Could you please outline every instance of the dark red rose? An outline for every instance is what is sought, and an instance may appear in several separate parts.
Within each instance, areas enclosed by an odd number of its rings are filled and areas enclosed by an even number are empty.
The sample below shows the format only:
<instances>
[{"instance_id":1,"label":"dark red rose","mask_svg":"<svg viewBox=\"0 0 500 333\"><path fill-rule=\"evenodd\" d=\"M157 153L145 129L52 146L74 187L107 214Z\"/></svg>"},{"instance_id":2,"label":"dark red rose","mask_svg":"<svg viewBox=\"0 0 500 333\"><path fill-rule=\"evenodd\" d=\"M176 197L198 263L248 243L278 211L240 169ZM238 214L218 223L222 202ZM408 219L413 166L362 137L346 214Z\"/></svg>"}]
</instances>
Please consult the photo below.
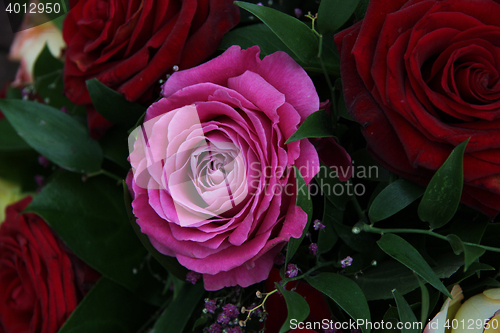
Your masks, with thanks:
<instances>
[{"instance_id":1,"label":"dark red rose","mask_svg":"<svg viewBox=\"0 0 500 333\"><path fill-rule=\"evenodd\" d=\"M232 0L164 0L160 1L136 0L70 0L71 10L64 21L63 36L67 46L64 73L65 93L72 102L82 105L91 103L90 97L86 88L85 81L94 78L123 94L130 101L150 101L155 88L159 89L158 81L173 71L174 66L183 69L198 65L215 52L226 32L236 25L239 19L239 10Z\"/></svg>"},{"instance_id":2,"label":"dark red rose","mask_svg":"<svg viewBox=\"0 0 500 333\"><path fill-rule=\"evenodd\" d=\"M6 208L6 220L0 225L0 332L5 333L56 333L77 305L83 296L97 280L99 275L72 254L68 253L64 245L52 232L48 225L37 215L30 213L21 213L31 201L30 196Z\"/></svg>"},{"instance_id":3,"label":"dark red rose","mask_svg":"<svg viewBox=\"0 0 500 333\"><path fill-rule=\"evenodd\" d=\"M498 0L443 0L378 0L370 2L365 18L350 28L336 35L335 40L341 54L341 72L346 102L350 113L361 125L370 150L379 163L394 173L421 184L425 185L455 147L470 137L464 158L464 185L462 202L487 214L493 218L500 210L500 20L500 4Z\"/></svg>"},{"instance_id":4,"label":"dark red rose","mask_svg":"<svg viewBox=\"0 0 500 333\"><path fill-rule=\"evenodd\" d=\"M330 323L332 316L327 303L323 294L305 282L300 280L289 282L285 287L286 291L292 289L303 297L307 301L310 308L310 313L308 317L304 322L303 328L298 326L288 332L299 332L303 333L314 332L329 332L334 331L342 333L342 330L335 330L333 326L330 330L324 330L325 326L321 327L316 330L311 329L316 325L316 327L322 323ZM267 333L278 333L280 329L287 317L287 307L283 296L278 293L274 293L266 300L265 307L267 313L267 319L265 323L265 328ZM266 291L269 292L277 288L274 283L281 280L278 268L273 268L268 279L265 282Z\"/></svg>"}]
</instances>

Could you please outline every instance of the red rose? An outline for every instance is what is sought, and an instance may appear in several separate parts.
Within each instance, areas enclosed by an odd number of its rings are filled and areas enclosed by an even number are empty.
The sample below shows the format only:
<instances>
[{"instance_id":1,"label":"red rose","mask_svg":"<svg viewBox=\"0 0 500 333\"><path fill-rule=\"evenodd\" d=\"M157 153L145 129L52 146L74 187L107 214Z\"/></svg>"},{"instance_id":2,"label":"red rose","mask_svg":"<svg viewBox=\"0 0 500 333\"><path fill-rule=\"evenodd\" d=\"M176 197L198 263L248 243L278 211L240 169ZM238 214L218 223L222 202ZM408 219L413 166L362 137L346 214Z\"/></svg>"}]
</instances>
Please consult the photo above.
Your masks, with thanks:
<instances>
[{"instance_id":1,"label":"red rose","mask_svg":"<svg viewBox=\"0 0 500 333\"><path fill-rule=\"evenodd\" d=\"M21 214L30 202L32 198L28 197L7 208L5 221L0 225L0 333L20 333L33 332L50 333L57 332L81 299L83 295L98 278L98 274L89 267L65 250L65 246L56 238L47 224L37 215L29 213Z\"/></svg>"},{"instance_id":2,"label":"red rose","mask_svg":"<svg viewBox=\"0 0 500 333\"><path fill-rule=\"evenodd\" d=\"M500 211L500 48L500 5L498 0L443 0L379 0L370 2L365 19L334 37L341 54L341 72L346 103L353 118L361 124L370 150L379 163L394 173L423 185L427 184L432 176L456 146L470 137L464 158L464 184L462 202L493 217Z\"/></svg>"},{"instance_id":3,"label":"red rose","mask_svg":"<svg viewBox=\"0 0 500 333\"><path fill-rule=\"evenodd\" d=\"M91 100L85 85L86 80L94 78L123 94L130 101L142 100L148 101L152 98L154 89L159 87L158 81L173 71L174 66L183 69L197 65L206 59L215 52L226 32L236 25L239 19L239 10L232 0L185 0L179 1L167 0L157 1L135 0L70 0L71 10L64 21L63 37L67 45L64 73L65 92L69 99L77 104L90 104Z\"/></svg>"}]
</instances>

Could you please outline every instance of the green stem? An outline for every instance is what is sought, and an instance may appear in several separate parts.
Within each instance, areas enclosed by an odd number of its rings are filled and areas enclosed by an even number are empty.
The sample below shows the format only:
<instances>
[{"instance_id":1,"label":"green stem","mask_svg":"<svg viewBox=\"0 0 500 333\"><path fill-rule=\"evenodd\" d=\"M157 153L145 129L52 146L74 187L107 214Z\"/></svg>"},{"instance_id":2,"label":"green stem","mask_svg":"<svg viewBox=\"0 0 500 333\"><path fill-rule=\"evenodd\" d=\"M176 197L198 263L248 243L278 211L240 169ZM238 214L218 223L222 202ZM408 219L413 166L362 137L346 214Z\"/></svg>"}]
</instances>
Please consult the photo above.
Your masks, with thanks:
<instances>
[{"instance_id":1,"label":"green stem","mask_svg":"<svg viewBox=\"0 0 500 333\"><path fill-rule=\"evenodd\" d=\"M104 175L116 180L121 183L123 180L122 178L116 175L105 170L102 169L96 172L84 175L84 180L86 180L93 177L101 175Z\"/></svg>"},{"instance_id":2,"label":"green stem","mask_svg":"<svg viewBox=\"0 0 500 333\"><path fill-rule=\"evenodd\" d=\"M434 232L430 230L414 229L392 229L388 228L388 229L377 228L367 224L364 224L362 230L366 232L376 233L382 235L385 233L395 233L393 234L402 233L406 233L423 234L444 240L448 242L448 238L445 236ZM462 241L463 244L480 248L490 251L495 252L500 252L500 248L498 248Z\"/></svg>"},{"instance_id":3,"label":"green stem","mask_svg":"<svg viewBox=\"0 0 500 333\"><path fill-rule=\"evenodd\" d=\"M327 262L321 263L312 268L305 273L292 278L286 278L282 280L285 281L285 284L289 282L299 280L309 275L320 268L331 265L333 265L336 263L333 261L329 261L331 262Z\"/></svg>"},{"instance_id":4,"label":"green stem","mask_svg":"<svg viewBox=\"0 0 500 333\"><path fill-rule=\"evenodd\" d=\"M362 209L355 195L352 195L350 199L360 220L364 222L367 222L367 217L366 219L365 213Z\"/></svg>"}]
</instances>

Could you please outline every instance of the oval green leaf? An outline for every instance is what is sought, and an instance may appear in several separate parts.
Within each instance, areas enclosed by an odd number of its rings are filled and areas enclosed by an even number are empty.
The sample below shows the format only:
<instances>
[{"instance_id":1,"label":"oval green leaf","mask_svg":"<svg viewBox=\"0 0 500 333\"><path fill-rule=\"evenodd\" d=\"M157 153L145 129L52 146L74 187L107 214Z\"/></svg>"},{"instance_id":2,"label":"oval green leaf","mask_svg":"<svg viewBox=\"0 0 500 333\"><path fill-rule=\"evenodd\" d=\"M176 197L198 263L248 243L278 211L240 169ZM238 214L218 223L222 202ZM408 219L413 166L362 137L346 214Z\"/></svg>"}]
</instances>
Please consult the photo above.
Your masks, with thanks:
<instances>
[{"instance_id":1,"label":"oval green leaf","mask_svg":"<svg viewBox=\"0 0 500 333\"><path fill-rule=\"evenodd\" d=\"M399 179L385 187L374 200L371 206L368 214L371 222L374 223L387 218L395 214L403 209L422 196L425 190L418 185L403 179Z\"/></svg>"},{"instance_id":2,"label":"oval green leaf","mask_svg":"<svg viewBox=\"0 0 500 333\"><path fill-rule=\"evenodd\" d=\"M459 206L463 185L463 158L466 146L470 138L457 146L451 153L447 159L432 178L425 192L418 209L418 214L421 220L430 223L431 228L438 228L443 226L451 220Z\"/></svg>"},{"instance_id":3,"label":"oval green leaf","mask_svg":"<svg viewBox=\"0 0 500 333\"><path fill-rule=\"evenodd\" d=\"M298 321L296 322L301 322L305 320L309 316L310 310L309 306L306 300L299 294L295 292L284 289L279 283L275 283L276 287L283 296L285 300L287 307L288 313L287 317L280 330L279 333L283 333L288 332L291 328L291 319Z\"/></svg>"},{"instance_id":4,"label":"oval green leaf","mask_svg":"<svg viewBox=\"0 0 500 333\"><path fill-rule=\"evenodd\" d=\"M272 30L285 45L303 62L307 62L318 53L319 43L318 37L314 33L306 24L295 18L271 8L240 1L235 1L235 4L251 13L257 17Z\"/></svg>"},{"instance_id":5,"label":"oval green leaf","mask_svg":"<svg viewBox=\"0 0 500 333\"><path fill-rule=\"evenodd\" d=\"M400 321L403 325L401 332L404 333L420 333L418 328L421 324L417 319L414 313L409 305L402 295L395 288L392 292L396 303L399 315ZM410 327L411 324L411 329Z\"/></svg>"},{"instance_id":6,"label":"oval green leaf","mask_svg":"<svg viewBox=\"0 0 500 333\"><path fill-rule=\"evenodd\" d=\"M98 112L101 115L111 122L123 124L130 126L134 125L141 116L146 110L146 108L136 103L130 102L122 95L114 90L103 84L95 78L92 79L85 82L94 106Z\"/></svg>"},{"instance_id":7,"label":"oval green leaf","mask_svg":"<svg viewBox=\"0 0 500 333\"><path fill-rule=\"evenodd\" d=\"M97 283L90 291L74 311L58 332L61 333L107 333L111 332L118 333L136 333L147 321L153 314L156 308L144 303L128 290L103 277Z\"/></svg>"},{"instance_id":8,"label":"oval green leaf","mask_svg":"<svg viewBox=\"0 0 500 333\"><path fill-rule=\"evenodd\" d=\"M323 34L336 31L345 24L355 11L360 1L360 0L331 0L327 1L321 1L318 11L318 31Z\"/></svg>"},{"instance_id":9,"label":"oval green leaf","mask_svg":"<svg viewBox=\"0 0 500 333\"><path fill-rule=\"evenodd\" d=\"M5 100L0 100L0 108L12 126L16 131L29 145L39 153L56 164L68 170L76 172L87 173L97 172L100 168L103 158L102 151L98 143L89 136L86 128L69 115L49 106L31 101L17 100Z\"/></svg>"},{"instance_id":10,"label":"oval green leaf","mask_svg":"<svg viewBox=\"0 0 500 333\"><path fill-rule=\"evenodd\" d=\"M169 304L167 308L160 316L156 322L151 332L172 333L184 332L184 329L196 307L204 294L203 284L200 283L194 286L185 284L179 295Z\"/></svg>"},{"instance_id":11,"label":"oval green leaf","mask_svg":"<svg viewBox=\"0 0 500 333\"><path fill-rule=\"evenodd\" d=\"M370 310L366 299L361 289L353 280L341 275L333 273L322 273L313 277L307 276L305 279L309 284L332 299L336 303L350 316L359 323L368 323L371 319ZM364 333L366 333L370 331L366 325L359 325Z\"/></svg>"},{"instance_id":12,"label":"oval green leaf","mask_svg":"<svg viewBox=\"0 0 500 333\"><path fill-rule=\"evenodd\" d=\"M300 207L308 216L308 220L301 237L297 239L295 238L290 238L287 246L287 250L285 264L289 262L298 249L308 230L310 225L313 209L311 197L309 192L308 187L303 178L298 168L294 166L293 171L295 175L297 184L297 189L296 206Z\"/></svg>"},{"instance_id":13,"label":"oval green leaf","mask_svg":"<svg viewBox=\"0 0 500 333\"><path fill-rule=\"evenodd\" d=\"M53 178L34 199L25 211L36 213L42 217L55 231L68 247L80 258L108 278L133 291L140 292L142 287L149 288L157 283L161 292L162 284L154 279L145 264L147 252L136 236L130 225L123 201L122 187L106 177L96 177L83 182L80 175L67 172L61 170L55 174Z\"/></svg>"},{"instance_id":14,"label":"oval green leaf","mask_svg":"<svg viewBox=\"0 0 500 333\"><path fill-rule=\"evenodd\" d=\"M427 282L447 296L452 297L448 291L436 274L422 256L412 245L402 238L394 234L384 234L377 243L380 248L391 257L397 260L423 278Z\"/></svg>"},{"instance_id":15,"label":"oval green leaf","mask_svg":"<svg viewBox=\"0 0 500 333\"><path fill-rule=\"evenodd\" d=\"M333 130L331 126L331 119L325 110L320 110L315 112L308 116L300 126L295 133L293 133L290 137L285 143L286 144L299 140L306 138L334 137Z\"/></svg>"}]
</instances>

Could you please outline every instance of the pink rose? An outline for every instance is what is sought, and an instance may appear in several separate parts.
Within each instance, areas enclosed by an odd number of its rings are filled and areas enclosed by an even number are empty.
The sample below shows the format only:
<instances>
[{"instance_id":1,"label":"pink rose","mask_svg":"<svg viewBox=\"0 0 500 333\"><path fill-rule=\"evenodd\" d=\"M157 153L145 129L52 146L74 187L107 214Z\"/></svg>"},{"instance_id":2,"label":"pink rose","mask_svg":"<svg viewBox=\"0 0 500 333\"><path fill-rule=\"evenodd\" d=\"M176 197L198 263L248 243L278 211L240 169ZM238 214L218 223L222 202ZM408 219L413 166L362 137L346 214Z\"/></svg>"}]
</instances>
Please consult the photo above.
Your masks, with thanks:
<instances>
[{"instance_id":1,"label":"pink rose","mask_svg":"<svg viewBox=\"0 0 500 333\"><path fill-rule=\"evenodd\" d=\"M129 184L134 194L133 209L142 232L146 234L155 248L163 254L176 257L181 265L203 275L206 290L217 290L227 286L248 286L267 279L275 258L290 237L299 238L307 222L307 214L295 205L297 189L296 182L293 166L298 167L307 184L319 170L318 156L312 144L306 139L285 144L304 119L319 108L319 100L314 85L304 70L284 52L277 52L260 60L258 46L243 50L235 45L220 56L195 68L174 73L163 87L163 98L149 107L144 124L132 134L130 161L133 168L133 178L129 176Z\"/></svg>"}]
</instances>

